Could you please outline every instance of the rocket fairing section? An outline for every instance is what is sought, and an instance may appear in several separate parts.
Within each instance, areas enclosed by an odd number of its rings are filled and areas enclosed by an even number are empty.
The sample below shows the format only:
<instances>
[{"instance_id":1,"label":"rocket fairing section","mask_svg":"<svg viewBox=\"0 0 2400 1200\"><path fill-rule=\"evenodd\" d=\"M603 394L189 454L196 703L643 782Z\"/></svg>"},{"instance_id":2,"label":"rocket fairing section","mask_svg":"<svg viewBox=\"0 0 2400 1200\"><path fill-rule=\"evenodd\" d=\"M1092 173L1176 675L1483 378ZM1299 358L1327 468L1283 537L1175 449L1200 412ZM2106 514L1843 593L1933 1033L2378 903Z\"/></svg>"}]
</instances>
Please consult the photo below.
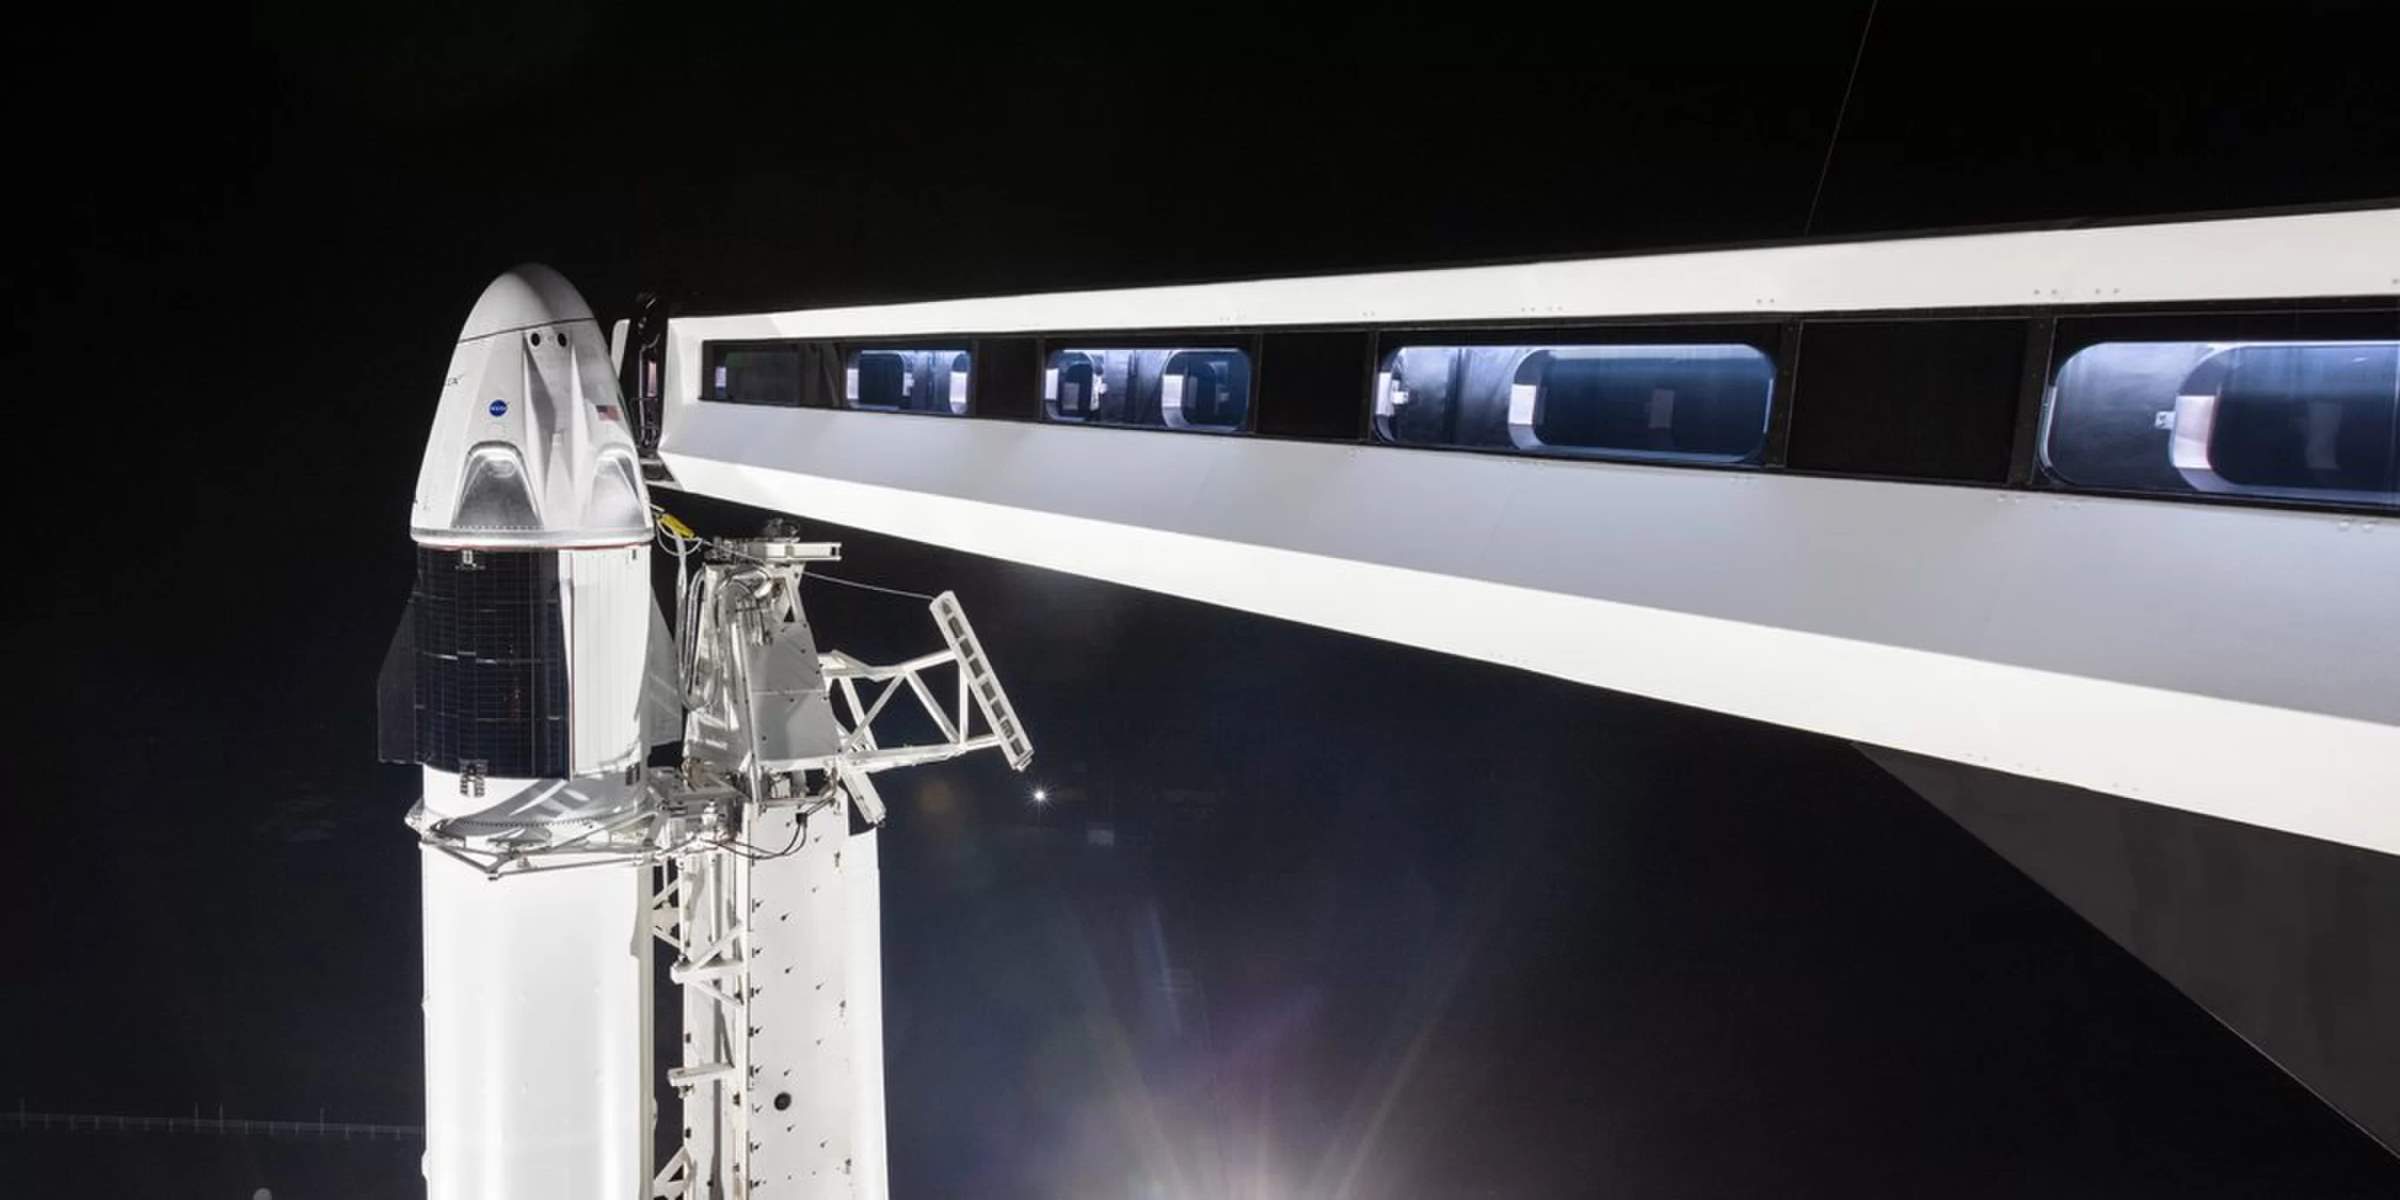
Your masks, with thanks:
<instances>
[{"instance_id":1,"label":"rocket fairing section","mask_svg":"<svg viewBox=\"0 0 2400 1200\"><path fill-rule=\"evenodd\" d=\"M604 338L587 305L555 271L528 264L495 279L470 312L451 359L418 480L409 531L418 548L418 577L379 690L386 704L381 753L421 766L424 797L411 823L501 845L563 844L639 808L648 734L666 732L643 716L659 620L649 583L650 508ZM645 1045L651 942L643 874L592 853L590 870L563 870L500 883L439 846L422 845L427 1133L424 1171L431 1200L637 1196L647 1175L649 1065Z\"/></svg>"}]
</instances>

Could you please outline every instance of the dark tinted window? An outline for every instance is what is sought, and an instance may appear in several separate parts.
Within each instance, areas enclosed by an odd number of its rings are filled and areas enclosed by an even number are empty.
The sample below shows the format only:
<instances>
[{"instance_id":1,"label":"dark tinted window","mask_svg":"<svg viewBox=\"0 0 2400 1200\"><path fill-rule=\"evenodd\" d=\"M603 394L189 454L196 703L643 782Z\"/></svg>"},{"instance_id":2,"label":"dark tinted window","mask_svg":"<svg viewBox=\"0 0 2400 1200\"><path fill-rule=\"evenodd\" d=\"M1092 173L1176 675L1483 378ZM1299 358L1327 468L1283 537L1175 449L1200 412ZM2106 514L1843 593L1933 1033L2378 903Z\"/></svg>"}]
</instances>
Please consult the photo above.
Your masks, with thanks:
<instances>
[{"instance_id":1,"label":"dark tinted window","mask_svg":"<svg viewBox=\"0 0 2400 1200\"><path fill-rule=\"evenodd\" d=\"M1233 348L1069 348L1052 351L1045 366L1043 388L1045 414L1053 420L1223 432L1242 429L1249 413L1253 373L1249 353Z\"/></svg>"},{"instance_id":2,"label":"dark tinted window","mask_svg":"<svg viewBox=\"0 0 2400 1200\"><path fill-rule=\"evenodd\" d=\"M1992 483L2007 481L2019 401L2027 386L2024 370L2027 324L2018 320L1812 321L1803 326L1787 464L1795 468L1847 474Z\"/></svg>"},{"instance_id":3,"label":"dark tinted window","mask_svg":"<svg viewBox=\"0 0 2400 1200\"><path fill-rule=\"evenodd\" d=\"M1374 406L1377 437L1396 443L1504 449L1533 453L1724 463L1751 460L1762 451L1774 386L1775 366L1766 352L1747 344L1546 345L1407 345L1388 351L1377 371Z\"/></svg>"},{"instance_id":4,"label":"dark tinted window","mask_svg":"<svg viewBox=\"0 0 2400 1200\"><path fill-rule=\"evenodd\" d=\"M1263 337L1262 370L1256 427L1261 433L1355 441L1363 435L1373 335L1363 332L1268 333Z\"/></svg>"},{"instance_id":5,"label":"dark tinted window","mask_svg":"<svg viewBox=\"0 0 2400 1200\"><path fill-rule=\"evenodd\" d=\"M802 403L803 357L801 346L785 343L741 344L710 344L704 357L703 399L720 402L798 407Z\"/></svg>"},{"instance_id":6,"label":"dark tinted window","mask_svg":"<svg viewBox=\"0 0 2400 1200\"><path fill-rule=\"evenodd\" d=\"M1040 390L1042 361L1038 343L1034 338L985 338L974 341L974 381L972 405L977 416L1034 419L1041 414Z\"/></svg>"},{"instance_id":7,"label":"dark tinted window","mask_svg":"<svg viewBox=\"0 0 2400 1200\"><path fill-rule=\"evenodd\" d=\"M2400 503L2400 342L2384 340L2206 341L2107 341L2078 349L2061 364L2049 393L2043 449L2045 468L2062 482L2086 487L2386 504Z\"/></svg>"},{"instance_id":8,"label":"dark tinted window","mask_svg":"<svg viewBox=\"0 0 2400 1200\"><path fill-rule=\"evenodd\" d=\"M850 351L845 363L844 400L848 407L864 409L965 415L969 408L972 355L965 349L860 348Z\"/></svg>"}]
</instances>

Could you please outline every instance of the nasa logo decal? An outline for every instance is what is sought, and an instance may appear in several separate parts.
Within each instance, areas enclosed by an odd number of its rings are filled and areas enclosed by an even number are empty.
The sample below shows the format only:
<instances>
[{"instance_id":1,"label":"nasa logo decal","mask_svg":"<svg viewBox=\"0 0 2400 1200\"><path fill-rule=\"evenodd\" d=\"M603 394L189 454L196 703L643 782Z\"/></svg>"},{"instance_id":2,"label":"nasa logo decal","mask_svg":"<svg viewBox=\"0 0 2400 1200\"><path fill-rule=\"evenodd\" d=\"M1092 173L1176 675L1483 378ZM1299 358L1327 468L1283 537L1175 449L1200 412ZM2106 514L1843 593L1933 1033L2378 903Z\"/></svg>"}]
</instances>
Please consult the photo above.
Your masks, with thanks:
<instances>
[{"instance_id":1,"label":"nasa logo decal","mask_svg":"<svg viewBox=\"0 0 2400 1200\"><path fill-rule=\"evenodd\" d=\"M508 408L507 402L503 399L494 399L488 407L489 414L495 418L504 416Z\"/></svg>"}]
</instances>

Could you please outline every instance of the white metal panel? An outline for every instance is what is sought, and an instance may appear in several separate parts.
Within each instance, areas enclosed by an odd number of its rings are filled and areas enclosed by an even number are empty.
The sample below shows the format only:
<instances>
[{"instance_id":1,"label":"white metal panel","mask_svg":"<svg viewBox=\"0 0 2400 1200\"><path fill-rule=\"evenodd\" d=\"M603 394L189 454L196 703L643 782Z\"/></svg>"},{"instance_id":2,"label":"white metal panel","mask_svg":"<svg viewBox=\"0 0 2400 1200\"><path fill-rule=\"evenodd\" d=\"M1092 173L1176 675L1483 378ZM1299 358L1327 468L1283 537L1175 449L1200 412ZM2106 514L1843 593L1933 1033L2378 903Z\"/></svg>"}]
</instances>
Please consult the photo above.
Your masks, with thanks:
<instances>
[{"instance_id":1,"label":"white metal panel","mask_svg":"<svg viewBox=\"0 0 2400 1200\"><path fill-rule=\"evenodd\" d=\"M785 805L764 809L746 836L761 858L749 865L752 902L749 960L750 1078L741 1101L748 1111L752 1147L748 1180L761 1195L877 1200L882 1197L880 1032L861 1028L880 1001L878 970L852 961L862 945L879 955L880 930L874 911L858 912L852 876L873 877L872 849L862 863L848 833L848 812L839 804L808 817L804 835L790 855L776 855L798 832L795 808ZM861 1135L872 1135L875 1160L861 1163ZM876 1035L873 1063L860 1062L870 1031Z\"/></svg>"},{"instance_id":2,"label":"white metal panel","mask_svg":"<svg viewBox=\"0 0 2400 1200\"><path fill-rule=\"evenodd\" d=\"M861 1200L881 1200L889 1194L886 1124L881 955L883 940L880 911L879 831L870 828L849 837L840 864L840 879L845 892L845 974L848 990L846 1013L850 1044L853 1185L851 1195Z\"/></svg>"},{"instance_id":3,"label":"white metal panel","mask_svg":"<svg viewBox=\"0 0 2400 1200\"><path fill-rule=\"evenodd\" d=\"M836 337L934 333L1457 320L1513 320L1699 313L1781 313L2387 294L2400 291L2400 209L2375 209L2298 215L1846 242L1162 287L1115 289L679 319L670 326L682 350L703 338ZM698 394L697 362L687 353L670 373L669 404L687 403Z\"/></svg>"},{"instance_id":4,"label":"white metal panel","mask_svg":"<svg viewBox=\"0 0 2400 1200\"><path fill-rule=\"evenodd\" d=\"M647 545L561 552L562 605L568 654L571 773L578 776L621 768L640 759L644 751L641 718L650 640L650 621L655 605L650 586Z\"/></svg>"},{"instance_id":5,"label":"white metal panel","mask_svg":"<svg viewBox=\"0 0 2400 1200\"><path fill-rule=\"evenodd\" d=\"M651 982L645 896L641 874L623 863L520 875L498 882L428 845L420 851L423 894L427 1134L424 1168L429 1200L631 1200L643 1194L650 1065L641 1034Z\"/></svg>"},{"instance_id":6,"label":"white metal panel","mask_svg":"<svg viewBox=\"0 0 2400 1200\"><path fill-rule=\"evenodd\" d=\"M679 429L669 459L691 456L1067 516L1103 512L1119 523L1952 654L2400 725L2400 640L2387 636L2400 595L2400 521L2386 518L1792 476L993 422L897 422L868 415L711 405L696 409Z\"/></svg>"},{"instance_id":7,"label":"white metal panel","mask_svg":"<svg viewBox=\"0 0 2400 1200\"><path fill-rule=\"evenodd\" d=\"M2389 632L2400 603L2400 521L1853 481L996 422L895 421L869 414L694 404L671 426L664 457L684 487L715 496L1694 705L2392 852L2400 843L2400 644Z\"/></svg>"}]
</instances>

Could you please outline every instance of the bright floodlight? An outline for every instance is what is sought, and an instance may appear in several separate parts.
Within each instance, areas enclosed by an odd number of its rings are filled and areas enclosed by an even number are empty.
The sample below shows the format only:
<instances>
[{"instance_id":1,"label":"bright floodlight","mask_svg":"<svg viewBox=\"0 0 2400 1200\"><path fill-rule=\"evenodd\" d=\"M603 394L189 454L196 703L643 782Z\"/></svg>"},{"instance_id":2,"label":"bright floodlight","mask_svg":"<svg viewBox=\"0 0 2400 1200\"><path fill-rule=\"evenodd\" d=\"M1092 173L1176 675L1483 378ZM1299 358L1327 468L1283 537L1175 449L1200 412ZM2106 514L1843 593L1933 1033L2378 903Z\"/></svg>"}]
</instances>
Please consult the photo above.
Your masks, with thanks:
<instances>
[{"instance_id":1,"label":"bright floodlight","mask_svg":"<svg viewBox=\"0 0 2400 1200\"><path fill-rule=\"evenodd\" d=\"M1036 804L1042 804L1046 803L1049 797L1046 789L1038 787L1032 790L1031 797L1032 801Z\"/></svg>"}]
</instances>

